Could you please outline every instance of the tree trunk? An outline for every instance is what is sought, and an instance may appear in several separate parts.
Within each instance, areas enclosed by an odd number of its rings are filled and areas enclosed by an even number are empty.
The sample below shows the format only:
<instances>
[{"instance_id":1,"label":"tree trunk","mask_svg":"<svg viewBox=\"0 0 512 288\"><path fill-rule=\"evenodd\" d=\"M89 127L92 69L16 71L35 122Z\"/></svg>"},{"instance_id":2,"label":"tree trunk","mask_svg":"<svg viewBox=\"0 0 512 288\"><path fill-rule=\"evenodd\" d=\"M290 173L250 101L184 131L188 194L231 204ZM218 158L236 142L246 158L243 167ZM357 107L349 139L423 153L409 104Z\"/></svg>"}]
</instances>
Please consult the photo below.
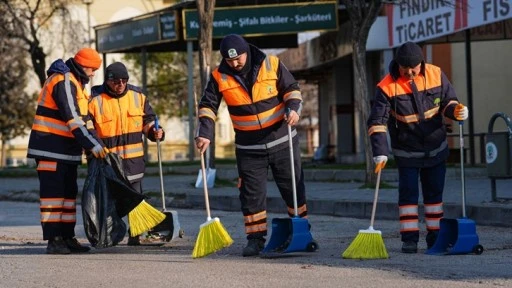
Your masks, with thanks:
<instances>
[{"instance_id":1,"label":"tree trunk","mask_svg":"<svg viewBox=\"0 0 512 288\"><path fill-rule=\"evenodd\" d=\"M213 26L212 26L214 14L215 0L196 0L200 25L199 34L199 61L200 69L201 89L205 90L210 74L210 69L212 49L212 36ZM214 135L209 147L210 151L207 155L209 154L209 159L206 160L210 168L215 168L215 135Z\"/></svg>"},{"instance_id":2,"label":"tree trunk","mask_svg":"<svg viewBox=\"0 0 512 288\"><path fill-rule=\"evenodd\" d=\"M6 167L6 150L5 140L1 140L1 149L0 164L0 168L2 168Z\"/></svg>"},{"instance_id":3,"label":"tree trunk","mask_svg":"<svg viewBox=\"0 0 512 288\"><path fill-rule=\"evenodd\" d=\"M370 28L375 21L383 5L381 0L368 1L364 0L340 0L346 6L350 20L352 24L352 33L351 37L352 41L353 71L354 76L355 106L365 128L371 107L369 101L366 62L366 44ZM376 180L376 176L373 171L373 161L371 143L368 134L364 133L366 169L366 175L365 180L366 184L375 184Z\"/></svg>"},{"instance_id":4,"label":"tree trunk","mask_svg":"<svg viewBox=\"0 0 512 288\"><path fill-rule=\"evenodd\" d=\"M44 83L46 79L46 75L45 71L46 67L46 55L43 50L42 47L38 46L38 42L37 42L32 45L31 46L29 52L31 56L31 61L41 86L42 88L44 84Z\"/></svg>"},{"instance_id":5,"label":"tree trunk","mask_svg":"<svg viewBox=\"0 0 512 288\"><path fill-rule=\"evenodd\" d=\"M366 60L365 56L366 54L366 48L359 42L353 42L353 67L355 91L355 106L358 110L362 120L362 125L366 126L366 122L369 116L370 107L367 77ZM366 183L375 183L376 179L375 175L373 172L373 160L370 140L367 133L363 133L364 136L366 168L366 175L365 179Z\"/></svg>"},{"instance_id":6,"label":"tree trunk","mask_svg":"<svg viewBox=\"0 0 512 288\"><path fill-rule=\"evenodd\" d=\"M201 86L203 90L206 86L207 82L210 71L211 57L212 51L212 32L213 28L212 26L214 14L215 0L196 0L198 11L200 24L199 37L199 58L200 72Z\"/></svg>"}]
</instances>

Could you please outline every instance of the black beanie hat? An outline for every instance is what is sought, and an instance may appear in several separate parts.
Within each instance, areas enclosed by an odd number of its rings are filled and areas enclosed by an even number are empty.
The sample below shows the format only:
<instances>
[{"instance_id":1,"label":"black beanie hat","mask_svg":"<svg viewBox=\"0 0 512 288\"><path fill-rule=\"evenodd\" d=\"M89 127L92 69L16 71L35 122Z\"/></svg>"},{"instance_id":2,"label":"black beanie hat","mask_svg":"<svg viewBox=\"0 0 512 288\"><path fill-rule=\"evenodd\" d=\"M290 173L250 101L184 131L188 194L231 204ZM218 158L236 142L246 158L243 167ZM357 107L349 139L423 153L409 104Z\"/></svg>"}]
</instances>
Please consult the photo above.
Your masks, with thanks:
<instances>
[{"instance_id":1,"label":"black beanie hat","mask_svg":"<svg viewBox=\"0 0 512 288\"><path fill-rule=\"evenodd\" d=\"M220 44L220 52L223 58L231 59L239 56L240 55L249 51L249 45L244 38L239 35L231 34L224 37Z\"/></svg>"},{"instance_id":2,"label":"black beanie hat","mask_svg":"<svg viewBox=\"0 0 512 288\"><path fill-rule=\"evenodd\" d=\"M415 67L419 64L424 60L423 56L423 52L421 48L416 44L412 42L406 42L399 47L396 53L395 60L400 66L407 67Z\"/></svg>"},{"instance_id":3,"label":"black beanie hat","mask_svg":"<svg viewBox=\"0 0 512 288\"><path fill-rule=\"evenodd\" d=\"M106 68L105 79L105 80L118 79L128 79L129 77L128 72L124 64L120 62L115 62L111 64Z\"/></svg>"}]
</instances>

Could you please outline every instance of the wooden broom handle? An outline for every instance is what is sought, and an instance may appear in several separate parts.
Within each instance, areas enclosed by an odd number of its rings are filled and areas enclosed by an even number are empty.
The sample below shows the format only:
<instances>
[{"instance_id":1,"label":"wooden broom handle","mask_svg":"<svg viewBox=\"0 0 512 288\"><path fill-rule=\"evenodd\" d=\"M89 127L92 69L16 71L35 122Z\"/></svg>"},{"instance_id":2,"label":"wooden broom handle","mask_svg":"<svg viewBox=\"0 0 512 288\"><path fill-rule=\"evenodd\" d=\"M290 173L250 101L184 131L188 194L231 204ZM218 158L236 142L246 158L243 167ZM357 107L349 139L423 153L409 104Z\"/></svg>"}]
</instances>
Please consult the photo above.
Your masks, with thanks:
<instances>
[{"instance_id":1,"label":"wooden broom handle","mask_svg":"<svg viewBox=\"0 0 512 288\"><path fill-rule=\"evenodd\" d=\"M377 177L375 190L373 204L371 217L370 228L373 228L375 217L377 204L379 189L381 174L382 169L380 170L379 171Z\"/></svg>"},{"instance_id":2,"label":"wooden broom handle","mask_svg":"<svg viewBox=\"0 0 512 288\"><path fill-rule=\"evenodd\" d=\"M211 216L209 202L208 192L207 183L207 179L205 166L204 153L201 153L201 167L203 182L203 187L205 199L205 203L207 215L207 221L211 220Z\"/></svg>"}]
</instances>

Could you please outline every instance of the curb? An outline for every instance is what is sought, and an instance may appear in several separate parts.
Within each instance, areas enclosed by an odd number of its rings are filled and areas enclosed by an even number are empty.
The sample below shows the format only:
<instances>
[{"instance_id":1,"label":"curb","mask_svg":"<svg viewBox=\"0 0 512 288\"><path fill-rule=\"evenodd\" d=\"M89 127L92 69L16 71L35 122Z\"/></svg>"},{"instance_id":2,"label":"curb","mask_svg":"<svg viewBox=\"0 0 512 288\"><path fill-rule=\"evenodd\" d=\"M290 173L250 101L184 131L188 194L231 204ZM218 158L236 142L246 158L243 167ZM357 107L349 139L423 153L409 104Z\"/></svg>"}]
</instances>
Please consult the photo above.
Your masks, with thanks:
<instances>
[{"instance_id":1,"label":"curb","mask_svg":"<svg viewBox=\"0 0 512 288\"><path fill-rule=\"evenodd\" d=\"M343 201L315 200L308 200L308 209L311 215L322 215L366 219L370 219L373 204L371 202L359 201ZM480 225L506 227L512 227L512 222L508 219L512 219L512 208L500 206L499 204L489 203L484 203L481 205L466 205L466 216ZM210 194L209 199L210 208L214 210L229 211L240 211L240 203L238 197L234 196L211 196ZM205 205L204 196L199 194L188 195L182 199L167 199L171 201L165 205L174 208L187 209L204 209ZM376 219L389 220L396 220L398 228L398 204L389 202L379 202L377 208ZM267 211L273 213L279 213L286 214L287 210L281 198L277 197L267 197ZM444 203L445 218L460 219L462 214L462 208L460 204L448 203ZM157 207L160 205L159 201L149 199L151 204ZM423 206L419 206L419 215L424 215Z\"/></svg>"},{"instance_id":2,"label":"curb","mask_svg":"<svg viewBox=\"0 0 512 288\"><path fill-rule=\"evenodd\" d=\"M305 181L318 182L364 182L366 177L364 170L348 169L329 169L303 168ZM199 172L199 168L194 166L164 166L161 172L165 175L197 175ZM219 165L216 169L216 178L230 181L237 180L238 176L238 171L234 165ZM0 174L4 177L37 177L36 169L6 169ZM465 178L488 178L487 167L467 167L465 170ZM395 168L383 170L381 177L382 181L393 182L398 182L398 174ZM446 173L446 179L460 179L460 169L457 167L448 167ZM145 170L146 176L155 176L159 175L158 167L149 166ZM87 176L87 168L80 167L78 170L79 177L84 178ZM268 179L270 181L274 180L269 170Z\"/></svg>"},{"instance_id":3,"label":"curb","mask_svg":"<svg viewBox=\"0 0 512 288\"><path fill-rule=\"evenodd\" d=\"M311 215L322 215L366 219L370 219L372 207L372 203L364 201L351 201L347 200L339 201L312 199L308 201L308 209ZM480 225L506 227L512 227L512 207L505 207L497 203L483 203L480 205L466 205L466 216ZM166 206L170 209L204 209L205 205L204 199L204 195L197 193L185 193L175 197L166 197ZM230 211L240 211L240 203L237 196L213 195L209 195L210 207L213 210ZM394 220L398 222L398 207L397 203L387 202L379 202L377 208L376 215L376 219L387 220ZM39 202L39 193L26 191L22 193L11 193L0 198L1 201ZM267 196L267 211L273 213L279 213L286 214L287 210L281 198L277 197ZM460 204L450 203L444 203L445 218L457 219L462 218L462 208ZM149 198L147 202L156 208L161 207L161 199ZM423 215L423 206L419 206L419 215ZM77 201L80 203L80 196Z\"/></svg>"}]
</instances>

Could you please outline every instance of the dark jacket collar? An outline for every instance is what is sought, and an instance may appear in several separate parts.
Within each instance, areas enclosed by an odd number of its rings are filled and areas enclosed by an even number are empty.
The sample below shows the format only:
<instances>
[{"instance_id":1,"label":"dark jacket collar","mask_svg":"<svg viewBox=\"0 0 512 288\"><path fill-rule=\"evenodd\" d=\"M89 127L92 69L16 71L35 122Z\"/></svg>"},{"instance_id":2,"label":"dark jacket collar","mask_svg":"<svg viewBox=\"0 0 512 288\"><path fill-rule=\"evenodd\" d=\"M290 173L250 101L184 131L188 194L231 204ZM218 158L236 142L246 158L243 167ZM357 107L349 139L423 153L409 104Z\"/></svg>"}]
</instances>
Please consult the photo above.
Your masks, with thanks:
<instances>
[{"instance_id":1,"label":"dark jacket collar","mask_svg":"<svg viewBox=\"0 0 512 288\"><path fill-rule=\"evenodd\" d=\"M73 58L69 58L66 62L66 64L69 68L71 72L84 87L87 83L89 83L90 79L84 71L82 67L76 63L76 62Z\"/></svg>"}]
</instances>

